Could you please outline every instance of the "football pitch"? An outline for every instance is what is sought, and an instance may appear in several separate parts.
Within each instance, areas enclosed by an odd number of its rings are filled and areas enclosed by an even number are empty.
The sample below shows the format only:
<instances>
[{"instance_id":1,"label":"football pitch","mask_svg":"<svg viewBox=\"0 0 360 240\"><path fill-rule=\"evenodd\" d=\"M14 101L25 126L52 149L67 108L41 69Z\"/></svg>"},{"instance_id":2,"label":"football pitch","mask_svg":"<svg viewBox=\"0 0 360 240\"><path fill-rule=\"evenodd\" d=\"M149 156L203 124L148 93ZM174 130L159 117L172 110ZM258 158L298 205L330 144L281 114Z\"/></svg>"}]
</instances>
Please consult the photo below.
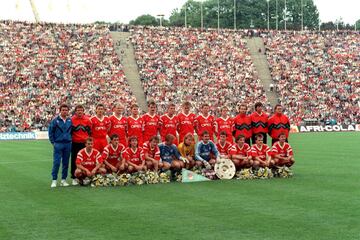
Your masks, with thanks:
<instances>
[{"instance_id":1,"label":"football pitch","mask_svg":"<svg viewBox=\"0 0 360 240\"><path fill-rule=\"evenodd\" d=\"M360 239L360 133L308 133L306 134L293 134L290 139L295 154L296 164L293 168L295 177L288 179L250 180L231 180L183 184L177 183L121 187L94 188L88 187L74 187L50 189L52 158L52 147L47 141L0 141L0 240L17 239L176 239L355 239Z\"/></svg>"}]
</instances>

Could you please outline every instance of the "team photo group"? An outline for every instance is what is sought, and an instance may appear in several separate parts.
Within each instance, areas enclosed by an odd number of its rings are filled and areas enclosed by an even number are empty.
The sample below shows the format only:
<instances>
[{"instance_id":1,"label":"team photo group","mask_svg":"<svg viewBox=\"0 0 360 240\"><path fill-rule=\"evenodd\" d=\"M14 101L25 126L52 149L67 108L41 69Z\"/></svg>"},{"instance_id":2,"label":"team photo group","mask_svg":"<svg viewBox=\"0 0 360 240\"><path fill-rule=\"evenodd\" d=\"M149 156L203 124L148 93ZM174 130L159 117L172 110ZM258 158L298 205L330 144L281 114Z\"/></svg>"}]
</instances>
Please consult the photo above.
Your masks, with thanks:
<instances>
[{"instance_id":1,"label":"team photo group","mask_svg":"<svg viewBox=\"0 0 360 240\"><path fill-rule=\"evenodd\" d=\"M177 113L175 104L170 103L165 114L161 116L157 114L157 107L155 101L149 101L147 113L140 115L139 108L136 104L130 105L130 116L124 116L125 107L121 104L113 104L111 117L104 114L107 110L103 104L96 104L94 117L85 114L86 110L84 106L78 105L73 109L64 103L59 108L59 113L51 122L48 129L49 139L53 147L52 187L58 186L58 171L62 167L60 186L70 186L67 180L69 164L71 175L71 185L83 184L85 179L90 179L98 176L132 174L148 171L158 174L168 172L170 180L183 169L201 169L213 171L215 165L223 159L227 159L232 162L237 171L245 170L249 173L266 170L270 172L282 168L289 169L294 163L293 151L288 141L290 129L290 123L288 118L283 112L283 107L279 104L274 107L274 113L270 116L264 112L264 105L258 101L254 106L251 114L246 104L239 104L237 116L229 116L229 109L225 106L218 110L221 116L215 117L210 114L210 106L206 104L201 104L198 115L192 113L192 106L190 102L182 103L180 113ZM267 145L267 136L271 137L271 144ZM72 110L74 115L69 116Z\"/></svg>"}]
</instances>

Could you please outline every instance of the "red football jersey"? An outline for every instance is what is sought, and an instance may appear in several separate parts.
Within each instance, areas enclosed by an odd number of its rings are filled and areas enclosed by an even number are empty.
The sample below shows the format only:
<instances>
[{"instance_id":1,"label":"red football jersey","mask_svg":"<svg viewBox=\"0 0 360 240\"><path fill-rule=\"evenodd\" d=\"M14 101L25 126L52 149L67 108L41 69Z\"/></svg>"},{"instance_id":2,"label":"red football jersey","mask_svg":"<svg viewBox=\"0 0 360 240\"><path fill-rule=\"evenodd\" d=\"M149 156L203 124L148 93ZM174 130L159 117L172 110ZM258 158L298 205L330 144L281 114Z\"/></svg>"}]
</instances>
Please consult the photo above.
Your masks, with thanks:
<instances>
[{"instance_id":1,"label":"red football jersey","mask_svg":"<svg viewBox=\"0 0 360 240\"><path fill-rule=\"evenodd\" d=\"M234 122L235 138L240 135L244 135L246 139L251 138L252 134L252 125L250 116L248 116L244 114L239 114L234 118Z\"/></svg>"},{"instance_id":2,"label":"red football jersey","mask_svg":"<svg viewBox=\"0 0 360 240\"><path fill-rule=\"evenodd\" d=\"M128 132L128 137L135 136L138 138L138 146L142 146L143 142L143 122L141 117L139 117L136 119L131 116L127 118Z\"/></svg>"},{"instance_id":3,"label":"red football jersey","mask_svg":"<svg viewBox=\"0 0 360 240\"><path fill-rule=\"evenodd\" d=\"M143 140L144 142L149 141L149 139L153 136L157 136L160 126L160 117L157 115L152 116L148 113L147 113L142 116L143 126Z\"/></svg>"},{"instance_id":4,"label":"red football jersey","mask_svg":"<svg viewBox=\"0 0 360 240\"><path fill-rule=\"evenodd\" d=\"M96 116L92 116L90 119L90 120L92 124L91 132L91 136L94 138L104 138L106 139L107 134L110 127L110 121L108 117L104 116L103 119L100 119Z\"/></svg>"},{"instance_id":5,"label":"red football jersey","mask_svg":"<svg viewBox=\"0 0 360 240\"><path fill-rule=\"evenodd\" d=\"M119 136L119 139L122 144L126 143L127 131L127 118L123 116L122 116L119 118L114 115L113 115L109 117L109 118L111 125L109 132L109 136L116 134Z\"/></svg>"},{"instance_id":6,"label":"red football jersey","mask_svg":"<svg viewBox=\"0 0 360 240\"><path fill-rule=\"evenodd\" d=\"M227 156L229 155L229 151L232 145L232 144L226 141L224 145L221 145L220 141L219 140L216 144L216 146L221 156L222 155Z\"/></svg>"},{"instance_id":7,"label":"red football jersey","mask_svg":"<svg viewBox=\"0 0 360 240\"><path fill-rule=\"evenodd\" d=\"M268 146L265 144L264 144L260 147L256 144L251 147L251 156L255 157L259 157L260 159L264 161L266 160L266 156L269 154L270 150L269 146Z\"/></svg>"},{"instance_id":8,"label":"red football jersey","mask_svg":"<svg viewBox=\"0 0 360 240\"><path fill-rule=\"evenodd\" d=\"M71 118L72 122L72 141L78 143L84 143L91 133L91 128L92 124L89 118L84 116L80 118L75 115Z\"/></svg>"},{"instance_id":9,"label":"red football jersey","mask_svg":"<svg viewBox=\"0 0 360 240\"><path fill-rule=\"evenodd\" d=\"M214 121L216 135L219 140L220 136L220 132L225 131L227 134L227 141L231 143L233 143L233 139L232 132L234 128L234 122L232 118L228 117L225 119L221 117L219 117Z\"/></svg>"},{"instance_id":10,"label":"red football jersey","mask_svg":"<svg viewBox=\"0 0 360 240\"><path fill-rule=\"evenodd\" d=\"M285 142L283 146L281 146L279 141L275 143L274 144L271 151L272 155L276 155L280 154L280 156L284 157L293 156L293 151L291 147L288 143Z\"/></svg>"},{"instance_id":11,"label":"red football jersey","mask_svg":"<svg viewBox=\"0 0 360 240\"><path fill-rule=\"evenodd\" d=\"M269 134L273 139L277 139L279 138L279 134L283 132L286 134L286 138L288 138L290 129L290 124L289 120L287 116L283 114L275 114L269 118L268 123L268 128Z\"/></svg>"},{"instance_id":12,"label":"red football jersey","mask_svg":"<svg viewBox=\"0 0 360 240\"><path fill-rule=\"evenodd\" d=\"M252 124L252 133L254 134L263 133L267 133L268 131L268 116L267 114L263 112L260 115L259 113L255 111L250 116Z\"/></svg>"},{"instance_id":13,"label":"red football jersey","mask_svg":"<svg viewBox=\"0 0 360 240\"><path fill-rule=\"evenodd\" d=\"M190 113L187 115L183 113L179 113L177 117L179 122L178 126L179 138L179 142L183 142L183 140L184 136L188 133L194 134L194 126L195 114L191 113Z\"/></svg>"},{"instance_id":14,"label":"red football jersey","mask_svg":"<svg viewBox=\"0 0 360 240\"><path fill-rule=\"evenodd\" d=\"M245 142L241 148L237 145L239 144L233 144L231 148L230 149L229 154L232 155L237 155L244 156L244 157L249 155L250 153L251 147L246 143Z\"/></svg>"},{"instance_id":15,"label":"red football jersey","mask_svg":"<svg viewBox=\"0 0 360 240\"><path fill-rule=\"evenodd\" d=\"M160 161L160 150L158 146L159 145L155 145L155 147L153 148L151 148L149 141L148 141L143 144L143 152L145 157L145 153L146 154L150 155L148 156L158 161Z\"/></svg>"},{"instance_id":16,"label":"red football jersey","mask_svg":"<svg viewBox=\"0 0 360 240\"><path fill-rule=\"evenodd\" d=\"M124 159L128 162L130 162L136 165L141 165L144 161L144 155L143 151L141 147L138 147L135 151L131 148L129 147L125 149L122 154Z\"/></svg>"},{"instance_id":17,"label":"red football jersey","mask_svg":"<svg viewBox=\"0 0 360 240\"><path fill-rule=\"evenodd\" d=\"M104 149L102 153L102 157L103 161L107 161L109 163L114 166L116 166L120 160L122 152L125 148L125 146L124 145L119 143L119 144L116 149L111 145L113 144L108 144Z\"/></svg>"},{"instance_id":18,"label":"red football jersey","mask_svg":"<svg viewBox=\"0 0 360 240\"><path fill-rule=\"evenodd\" d=\"M91 152L89 154L86 150L86 148L84 148L78 152L76 160L76 164L81 165L90 171L91 171L95 168L97 164L99 164L103 162L103 160L99 151L93 148Z\"/></svg>"},{"instance_id":19,"label":"red football jersey","mask_svg":"<svg viewBox=\"0 0 360 240\"><path fill-rule=\"evenodd\" d=\"M169 134L171 134L175 136L176 138L177 134L177 128L179 121L177 117L177 116L170 117L166 114L160 117L160 132L161 138L164 143L165 139L165 136Z\"/></svg>"},{"instance_id":20,"label":"red football jersey","mask_svg":"<svg viewBox=\"0 0 360 240\"><path fill-rule=\"evenodd\" d=\"M213 140L214 130L214 117L210 115L209 115L206 117L205 117L201 114L195 118L194 123L194 124L196 127L199 140L200 142L201 138L201 135L204 131L208 131L210 136L210 140Z\"/></svg>"}]
</instances>

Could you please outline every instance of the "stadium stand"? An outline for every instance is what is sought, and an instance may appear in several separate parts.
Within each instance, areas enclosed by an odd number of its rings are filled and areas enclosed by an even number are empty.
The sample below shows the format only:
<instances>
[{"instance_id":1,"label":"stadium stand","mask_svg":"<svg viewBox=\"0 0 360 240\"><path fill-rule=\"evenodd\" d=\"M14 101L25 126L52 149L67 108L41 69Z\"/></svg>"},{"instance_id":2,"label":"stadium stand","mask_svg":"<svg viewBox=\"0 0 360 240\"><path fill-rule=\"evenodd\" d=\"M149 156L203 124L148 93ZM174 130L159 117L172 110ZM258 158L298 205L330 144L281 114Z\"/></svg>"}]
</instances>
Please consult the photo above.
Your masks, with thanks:
<instances>
[{"instance_id":1,"label":"stadium stand","mask_svg":"<svg viewBox=\"0 0 360 240\"><path fill-rule=\"evenodd\" d=\"M252 103L256 101L268 102L255 70L242 33L235 34L228 30L223 30L219 33L215 31L202 31L198 29L174 28L155 28L139 27L132 30L132 40L135 50L135 55L140 71L140 75L145 93L148 99L154 99L158 104L159 111L163 112L166 108L167 103L171 101L178 105L185 100L192 102L197 110L200 104L205 102L210 104L213 110L225 105L236 112L236 104L241 102Z\"/></svg>"},{"instance_id":2,"label":"stadium stand","mask_svg":"<svg viewBox=\"0 0 360 240\"><path fill-rule=\"evenodd\" d=\"M351 124L360 122L360 51L359 32L317 32L295 33L292 32L282 33L271 32L270 34L263 34L263 38L266 45L266 52L272 75L280 98L280 102L287 108L287 112L292 122L298 125L303 123L303 119L315 119L321 123Z\"/></svg>"},{"instance_id":3,"label":"stadium stand","mask_svg":"<svg viewBox=\"0 0 360 240\"><path fill-rule=\"evenodd\" d=\"M115 53L112 40L107 27L96 25L55 24L47 23L33 23L13 21L0 21L0 85L1 89L0 108L0 131L25 131L31 129L46 130L48 124L55 114L55 107L64 101L73 104L84 104L87 109L94 108L96 103L100 101L108 106L116 101L127 103L135 101L122 69L119 59Z\"/></svg>"}]
</instances>

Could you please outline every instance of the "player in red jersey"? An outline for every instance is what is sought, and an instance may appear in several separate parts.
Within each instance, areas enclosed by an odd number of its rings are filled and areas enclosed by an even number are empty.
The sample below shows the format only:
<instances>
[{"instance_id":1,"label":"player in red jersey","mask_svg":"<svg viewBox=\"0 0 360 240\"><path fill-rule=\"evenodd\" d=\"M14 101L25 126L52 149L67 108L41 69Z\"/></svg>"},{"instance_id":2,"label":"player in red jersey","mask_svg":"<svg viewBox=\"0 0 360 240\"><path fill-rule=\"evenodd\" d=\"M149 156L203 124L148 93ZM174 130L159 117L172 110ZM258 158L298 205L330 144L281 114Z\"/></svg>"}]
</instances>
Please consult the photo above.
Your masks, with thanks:
<instances>
[{"instance_id":1,"label":"player in red jersey","mask_svg":"<svg viewBox=\"0 0 360 240\"><path fill-rule=\"evenodd\" d=\"M76 164L76 160L78 152L82 149L86 147L85 146L86 139L90 137L91 133L91 128L92 124L89 118L84 115L84 107L81 105L77 105L75 108L75 113L73 117L71 118L72 122L72 132L71 130L72 136L71 159L71 171L72 185L77 185L78 183L75 176Z\"/></svg>"},{"instance_id":2,"label":"player in red jersey","mask_svg":"<svg viewBox=\"0 0 360 240\"><path fill-rule=\"evenodd\" d=\"M209 133L210 139L212 142L214 138L214 118L213 116L209 114L210 106L206 103L205 103L201 105L201 113L196 117L194 121L194 125L196 132L198 135L198 139L200 142L203 131L207 131Z\"/></svg>"},{"instance_id":3,"label":"player in red jersey","mask_svg":"<svg viewBox=\"0 0 360 240\"><path fill-rule=\"evenodd\" d=\"M251 127L252 127L251 123L251 119L250 116L246 115L247 110L247 106L245 104L241 104L239 107L239 113L234 119L234 129L233 134L235 138L240 135L244 135L245 137L245 142L250 145L250 140L252 135L252 131Z\"/></svg>"},{"instance_id":4,"label":"player in red jersey","mask_svg":"<svg viewBox=\"0 0 360 240\"><path fill-rule=\"evenodd\" d=\"M106 145L108 144L107 139L107 134L110 128L110 121L108 117L104 116L105 108L103 104L98 104L96 107L96 115L91 117L90 120L92 124L91 133L94 140L94 148L101 152L102 152Z\"/></svg>"},{"instance_id":5,"label":"player in red jersey","mask_svg":"<svg viewBox=\"0 0 360 240\"><path fill-rule=\"evenodd\" d=\"M124 111L124 107L120 104L116 104L113 109L114 111L113 115L109 117L109 118L111 125L109 132L109 136L113 135L114 134L118 135L119 139L119 142L125 146L127 146L128 145L127 140L127 119L126 117L122 115Z\"/></svg>"},{"instance_id":6,"label":"player in red jersey","mask_svg":"<svg viewBox=\"0 0 360 240\"><path fill-rule=\"evenodd\" d=\"M131 113L132 115L128 117L127 122L128 130L128 134L129 138L133 136L135 136L140 147L143 143L143 123L142 119L139 115L139 109L138 105L134 104L131 107Z\"/></svg>"},{"instance_id":7,"label":"player in red jersey","mask_svg":"<svg viewBox=\"0 0 360 240\"><path fill-rule=\"evenodd\" d=\"M225 131L227 135L227 139L226 140L232 144L234 143L232 133L234 129L234 123L232 118L228 116L228 108L225 106L221 108L221 116L215 120L214 124L215 126L215 133L218 139L220 138L220 133L223 131Z\"/></svg>"},{"instance_id":8,"label":"player in red jersey","mask_svg":"<svg viewBox=\"0 0 360 240\"><path fill-rule=\"evenodd\" d=\"M165 136L169 134L175 136L174 143L176 146L178 142L177 139L177 131L178 121L179 123L177 116L175 116L175 105L172 103L170 103L168 107L168 112L160 117L160 133L162 142L166 141L165 140Z\"/></svg>"},{"instance_id":9,"label":"player in red jersey","mask_svg":"<svg viewBox=\"0 0 360 240\"><path fill-rule=\"evenodd\" d=\"M102 174L106 174L106 169L102 168L102 166L103 160L102 160L100 152L94 148L93 147L93 142L94 144L93 138L89 137L86 141L85 146L86 147L81 150L80 150L77 156L76 162L77 168L75 171L75 174L76 178L80 179L80 180L86 177L91 177L98 173Z\"/></svg>"},{"instance_id":10,"label":"player in red jersey","mask_svg":"<svg viewBox=\"0 0 360 240\"><path fill-rule=\"evenodd\" d=\"M279 134L283 132L286 136L286 142L288 142L288 138L290 130L290 123L288 117L284 114L283 113L283 109L281 105L277 104L274 108L274 115L271 116L268 121L268 128L269 134L272 139L272 145L279 140Z\"/></svg>"},{"instance_id":11,"label":"player in red jersey","mask_svg":"<svg viewBox=\"0 0 360 240\"><path fill-rule=\"evenodd\" d=\"M178 127L179 138L179 142L183 142L185 135L189 133L194 134L194 126L195 114L191 113L190 114L191 104L190 102L184 102L182 106L182 111L177 117L179 122Z\"/></svg>"},{"instance_id":12,"label":"player in red jersey","mask_svg":"<svg viewBox=\"0 0 360 240\"><path fill-rule=\"evenodd\" d=\"M231 148L229 152L232 160L237 169L251 167L253 164L252 158L250 155L250 146L246 143L245 142L245 137L242 135L236 136L235 143Z\"/></svg>"},{"instance_id":13,"label":"player in red jersey","mask_svg":"<svg viewBox=\"0 0 360 240\"><path fill-rule=\"evenodd\" d=\"M221 131L218 140L216 144L216 146L219 152L220 156L225 158L229 158L229 151L232 145L231 143L227 141L227 132L225 131Z\"/></svg>"},{"instance_id":14,"label":"player in red jersey","mask_svg":"<svg viewBox=\"0 0 360 240\"><path fill-rule=\"evenodd\" d=\"M293 151L291 147L287 142L286 144L286 134L284 133L280 133L279 136L279 141L275 143L272 147L272 156L274 161L275 166L284 166L291 167L295 162L293 154Z\"/></svg>"},{"instance_id":15,"label":"player in red jersey","mask_svg":"<svg viewBox=\"0 0 360 240\"><path fill-rule=\"evenodd\" d=\"M149 141L151 137L156 136L157 136L159 131L160 125L160 118L156 113L156 104L154 101L150 101L148 104L148 106L149 112L147 113L142 116L143 126L143 140L144 142Z\"/></svg>"},{"instance_id":16,"label":"player in red jersey","mask_svg":"<svg viewBox=\"0 0 360 240\"><path fill-rule=\"evenodd\" d=\"M153 170L157 172L159 168L162 168L162 164L160 161L160 150L158 146L159 140L158 136L152 136L149 141L145 142L143 145L143 150L145 158L147 169L149 169Z\"/></svg>"},{"instance_id":17,"label":"player in red jersey","mask_svg":"<svg viewBox=\"0 0 360 240\"><path fill-rule=\"evenodd\" d=\"M253 165L255 168L262 167L269 167L273 166L274 162L275 161L271 160L271 152L269 146L263 143L263 137L261 134L257 134L255 138L256 138L256 144L251 147L251 154L253 161Z\"/></svg>"},{"instance_id":18,"label":"player in red jersey","mask_svg":"<svg viewBox=\"0 0 360 240\"><path fill-rule=\"evenodd\" d=\"M136 136L130 136L129 139L129 147L126 148L123 152L123 157L125 160L128 166L127 172L131 173L139 171L146 170L145 160L143 150L141 147L138 147L138 141Z\"/></svg>"},{"instance_id":19,"label":"player in red jersey","mask_svg":"<svg viewBox=\"0 0 360 240\"><path fill-rule=\"evenodd\" d=\"M104 149L102 156L103 162L104 160L105 167L108 173L112 173L123 172L125 169L125 162L122 158L122 152L125 148L124 144L119 143L119 138L117 134L114 134L110 136L110 144L107 145Z\"/></svg>"},{"instance_id":20,"label":"player in red jersey","mask_svg":"<svg viewBox=\"0 0 360 240\"><path fill-rule=\"evenodd\" d=\"M255 144L255 136L258 134L262 134L264 143L267 144L268 121L268 116L263 110L263 104L259 102L255 103L255 111L250 115L251 119L252 127L252 144Z\"/></svg>"}]
</instances>

